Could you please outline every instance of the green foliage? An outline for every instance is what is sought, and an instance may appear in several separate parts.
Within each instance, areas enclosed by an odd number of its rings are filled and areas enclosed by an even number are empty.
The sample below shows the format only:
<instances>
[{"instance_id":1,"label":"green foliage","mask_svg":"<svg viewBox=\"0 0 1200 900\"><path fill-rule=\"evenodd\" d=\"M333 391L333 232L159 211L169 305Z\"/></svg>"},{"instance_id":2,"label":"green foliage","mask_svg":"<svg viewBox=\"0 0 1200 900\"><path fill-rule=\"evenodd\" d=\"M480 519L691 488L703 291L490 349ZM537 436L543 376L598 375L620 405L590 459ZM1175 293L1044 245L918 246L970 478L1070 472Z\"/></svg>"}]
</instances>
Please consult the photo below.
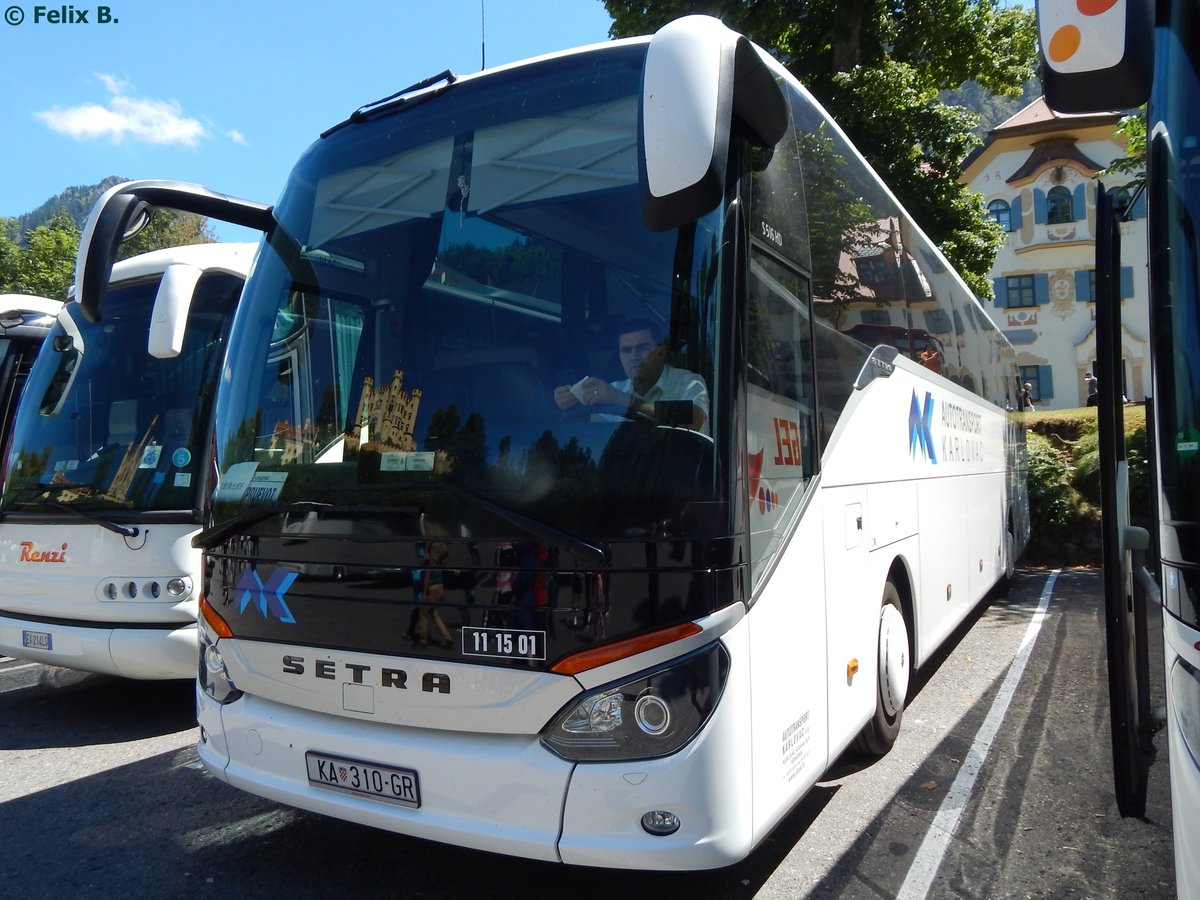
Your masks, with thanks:
<instances>
[{"instance_id":1,"label":"green foliage","mask_svg":"<svg viewBox=\"0 0 1200 900\"><path fill-rule=\"evenodd\" d=\"M1031 520L1035 524L1031 549L1034 556L1040 557L1062 548L1075 539L1080 528L1091 518L1086 502L1070 480L1073 473L1069 451L1056 445L1050 438L1033 432L1027 435L1028 484Z\"/></svg>"},{"instance_id":2,"label":"green foliage","mask_svg":"<svg viewBox=\"0 0 1200 900\"><path fill-rule=\"evenodd\" d=\"M776 56L821 101L926 232L981 297L992 297L989 273L1003 236L958 178L963 159L977 143L977 117L944 103L939 93L973 80L994 94L1017 96L1033 75L1036 62L1036 30L1033 10L1018 6L1003 7L998 0L807 0L697 2L693 0L662 0L651 5L641 0L604 0L615 22L609 32L615 37L649 33L676 17L694 12L714 15Z\"/></svg>"},{"instance_id":3,"label":"green foliage","mask_svg":"<svg viewBox=\"0 0 1200 900\"><path fill-rule=\"evenodd\" d=\"M119 176L109 176L96 185L82 185L69 187L46 201L36 209L15 219L17 233L11 237L17 242L23 242L26 234L39 227L50 223L56 216L65 215L81 229L98 197L111 187L128 180Z\"/></svg>"},{"instance_id":4,"label":"green foliage","mask_svg":"<svg viewBox=\"0 0 1200 900\"><path fill-rule=\"evenodd\" d=\"M1146 109L1144 105L1137 114L1123 117L1117 127L1117 134L1125 137L1127 141L1125 156L1113 160L1107 168L1097 173L1096 177L1101 179L1112 176L1132 179L1127 185L1131 191L1145 182L1147 156Z\"/></svg>"},{"instance_id":5,"label":"green foliage","mask_svg":"<svg viewBox=\"0 0 1200 900\"><path fill-rule=\"evenodd\" d=\"M114 176L94 186L69 188L32 213L19 218L0 220L0 292L30 294L63 300L73 281L80 231L97 197L108 187L123 180ZM216 241L206 218L173 210L156 210L147 228L121 246L117 259L123 259L152 250Z\"/></svg>"},{"instance_id":6,"label":"green foliage","mask_svg":"<svg viewBox=\"0 0 1200 900\"><path fill-rule=\"evenodd\" d=\"M56 299L64 299L72 282L80 231L66 215L59 215L46 224L38 227L26 234L27 247L23 248L6 236L0 237L0 292L30 294Z\"/></svg>"},{"instance_id":7,"label":"green foliage","mask_svg":"<svg viewBox=\"0 0 1200 900\"><path fill-rule=\"evenodd\" d=\"M193 214L167 209L157 209L145 229L121 245L117 259L124 259L153 250L204 243L215 242L216 238L208 224L207 219Z\"/></svg>"},{"instance_id":8,"label":"green foliage","mask_svg":"<svg viewBox=\"0 0 1200 900\"><path fill-rule=\"evenodd\" d=\"M813 267L812 295L826 302L825 308L838 315L851 302L860 298L858 280L842 267L842 257L858 255L878 237L878 226L869 203L856 195L849 181L848 164L823 126L816 132L798 136L800 162L804 172L808 199L808 221Z\"/></svg>"},{"instance_id":9,"label":"green foliage","mask_svg":"<svg viewBox=\"0 0 1200 900\"><path fill-rule=\"evenodd\" d=\"M1024 414L1028 426L1029 486L1034 533L1030 556L1040 562L1066 564L1098 561L1100 546L1099 518L1101 511L1097 410L1086 408L1044 411ZM1132 522L1149 522L1153 514L1145 409L1137 405L1129 405L1124 408L1124 439L1128 474L1129 512Z\"/></svg>"},{"instance_id":10,"label":"green foliage","mask_svg":"<svg viewBox=\"0 0 1200 900\"><path fill-rule=\"evenodd\" d=\"M1125 451L1128 475L1129 509L1131 519L1135 521L1147 521L1151 514L1151 502L1146 427L1144 421L1127 429L1125 435ZM1101 492L1098 430L1093 428L1086 431L1070 446L1074 472L1072 482L1086 500L1097 507L1101 505Z\"/></svg>"}]
</instances>

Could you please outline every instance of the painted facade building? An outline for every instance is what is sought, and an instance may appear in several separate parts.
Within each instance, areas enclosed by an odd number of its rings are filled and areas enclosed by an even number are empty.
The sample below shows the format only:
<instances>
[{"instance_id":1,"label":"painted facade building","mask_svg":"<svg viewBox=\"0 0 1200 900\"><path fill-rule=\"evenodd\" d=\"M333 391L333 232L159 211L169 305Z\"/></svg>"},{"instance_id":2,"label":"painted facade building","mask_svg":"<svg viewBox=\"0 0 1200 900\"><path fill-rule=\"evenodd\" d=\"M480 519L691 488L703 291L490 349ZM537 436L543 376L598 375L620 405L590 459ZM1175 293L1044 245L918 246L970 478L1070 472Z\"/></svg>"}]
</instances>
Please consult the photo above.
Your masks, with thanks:
<instances>
[{"instance_id":1,"label":"painted facade building","mask_svg":"<svg viewBox=\"0 0 1200 900\"><path fill-rule=\"evenodd\" d=\"M995 299L987 306L990 315L1014 346L1023 382L1029 382L1037 409L1063 409L1087 405L1087 373L1093 372L1096 358L1095 250L1097 173L1125 154L1125 139L1115 131L1122 114L1066 115L1052 112L1041 97L990 132L983 146L967 159L961 181L982 195L990 214L1006 229L1007 237L992 270ZM1133 195L1132 218L1121 225L1121 267L1123 390L1128 400L1141 401L1150 390L1145 196ZM1104 187L1124 200L1129 192L1125 178L1105 178Z\"/></svg>"}]
</instances>

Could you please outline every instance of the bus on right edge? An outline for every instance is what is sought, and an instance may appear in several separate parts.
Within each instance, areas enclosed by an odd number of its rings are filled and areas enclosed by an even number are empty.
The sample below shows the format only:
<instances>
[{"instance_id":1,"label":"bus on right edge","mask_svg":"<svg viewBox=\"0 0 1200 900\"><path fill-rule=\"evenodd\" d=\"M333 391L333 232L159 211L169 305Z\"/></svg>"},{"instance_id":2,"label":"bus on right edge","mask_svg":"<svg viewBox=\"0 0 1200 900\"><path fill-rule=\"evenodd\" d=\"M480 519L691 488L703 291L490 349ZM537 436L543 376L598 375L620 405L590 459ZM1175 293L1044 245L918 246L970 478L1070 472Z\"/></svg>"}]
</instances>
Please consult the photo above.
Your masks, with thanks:
<instances>
[{"instance_id":1,"label":"bus on right edge","mask_svg":"<svg viewBox=\"0 0 1200 900\"><path fill-rule=\"evenodd\" d=\"M1105 504L1105 562L1116 785L1119 805L1127 816L1144 804L1145 768L1154 754L1149 738L1157 725L1147 699L1144 619L1136 616L1139 593L1161 598L1177 890L1180 897L1200 897L1200 839L1196 836L1200 803L1200 245L1200 0L1114 0L1086 5L1072 0L1038 0L1046 98L1051 107L1066 113L1131 108L1147 103L1146 189L1149 213L1150 332L1153 336L1153 436L1155 458L1158 583L1137 562L1138 553L1152 542L1125 524L1119 395L1101 400L1101 445L1109 459L1107 483L1114 505ZM1099 212L1109 222L1108 239L1097 241L1097 282L1104 281L1119 263L1119 207L1109 211L1107 202ZM1107 328L1097 319L1098 356L1119 359L1119 302L1106 311Z\"/></svg>"}]
</instances>

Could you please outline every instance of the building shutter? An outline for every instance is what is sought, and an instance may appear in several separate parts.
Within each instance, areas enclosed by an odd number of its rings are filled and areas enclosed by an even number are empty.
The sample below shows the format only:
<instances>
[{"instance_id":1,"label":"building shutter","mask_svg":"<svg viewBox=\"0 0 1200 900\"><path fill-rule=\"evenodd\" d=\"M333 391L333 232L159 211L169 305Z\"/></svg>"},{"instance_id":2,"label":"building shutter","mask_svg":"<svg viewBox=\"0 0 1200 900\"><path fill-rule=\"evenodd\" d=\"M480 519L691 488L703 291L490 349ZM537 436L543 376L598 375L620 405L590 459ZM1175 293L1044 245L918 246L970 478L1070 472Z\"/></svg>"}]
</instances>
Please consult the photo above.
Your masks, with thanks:
<instances>
[{"instance_id":1,"label":"building shutter","mask_svg":"<svg viewBox=\"0 0 1200 900\"><path fill-rule=\"evenodd\" d=\"M1006 279L1002 277L992 279L995 296L995 306L1001 308L1007 308L1007 284Z\"/></svg>"},{"instance_id":2,"label":"building shutter","mask_svg":"<svg viewBox=\"0 0 1200 900\"><path fill-rule=\"evenodd\" d=\"M1076 300L1080 302L1091 301L1095 300L1090 293L1090 270L1078 270L1074 273Z\"/></svg>"},{"instance_id":3,"label":"building shutter","mask_svg":"<svg viewBox=\"0 0 1200 900\"><path fill-rule=\"evenodd\" d=\"M1019 194L1013 201L1010 208L1010 231L1019 231L1022 226L1022 208L1021 197Z\"/></svg>"},{"instance_id":4,"label":"building shutter","mask_svg":"<svg viewBox=\"0 0 1200 900\"><path fill-rule=\"evenodd\" d=\"M1050 299L1049 286L1049 278L1048 274L1042 273L1034 274L1034 289L1035 301L1037 305L1043 305L1048 304Z\"/></svg>"},{"instance_id":5,"label":"building shutter","mask_svg":"<svg viewBox=\"0 0 1200 900\"><path fill-rule=\"evenodd\" d=\"M1133 269L1130 267L1122 267L1120 271L1120 297L1123 299L1134 297Z\"/></svg>"},{"instance_id":6,"label":"building shutter","mask_svg":"<svg viewBox=\"0 0 1200 900\"><path fill-rule=\"evenodd\" d=\"M1046 194L1039 189L1034 189L1033 193L1035 224L1043 224L1047 223L1048 213Z\"/></svg>"},{"instance_id":7,"label":"building shutter","mask_svg":"<svg viewBox=\"0 0 1200 900\"><path fill-rule=\"evenodd\" d=\"M1081 183L1075 189L1073 198L1071 216L1072 222L1086 218L1087 201L1086 194L1086 185Z\"/></svg>"},{"instance_id":8,"label":"building shutter","mask_svg":"<svg viewBox=\"0 0 1200 900\"><path fill-rule=\"evenodd\" d=\"M1038 366L1038 379L1040 399L1046 400L1054 397L1052 370L1052 366L1047 365L1043 366Z\"/></svg>"}]
</instances>

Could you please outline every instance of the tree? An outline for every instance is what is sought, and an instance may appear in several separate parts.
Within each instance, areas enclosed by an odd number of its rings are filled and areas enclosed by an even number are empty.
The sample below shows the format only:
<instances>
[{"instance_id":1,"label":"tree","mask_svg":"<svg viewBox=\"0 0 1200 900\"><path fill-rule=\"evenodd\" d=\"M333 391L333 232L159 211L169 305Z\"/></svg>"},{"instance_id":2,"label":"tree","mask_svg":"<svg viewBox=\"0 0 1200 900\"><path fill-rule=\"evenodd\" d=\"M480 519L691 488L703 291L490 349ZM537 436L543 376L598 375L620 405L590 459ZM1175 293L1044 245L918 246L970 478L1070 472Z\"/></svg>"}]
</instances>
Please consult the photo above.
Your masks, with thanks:
<instances>
[{"instance_id":1,"label":"tree","mask_svg":"<svg viewBox=\"0 0 1200 900\"><path fill-rule=\"evenodd\" d=\"M206 218L189 213L168 209L156 209L148 225L139 233L122 244L117 259L123 259L153 250L203 243L210 243L216 240Z\"/></svg>"},{"instance_id":2,"label":"tree","mask_svg":"<svg viewBox=\"0 0 1200 900\"><path fill-rule=\"evenodd\" d=\"M680 15L705 12L717 17L773 54L819 99L909 211L979 295L991 298L990 268L1004 235L987 215L980 198L958 182L961 162L980 139L972 133L978 117L941 101L940 93L973 80L995 94L1016 96L1033 73L1036 60L1035 13L1021 7L1001 7L998 0L724 0L702 3L695 0L661 0L652 4L635 0L605 0L605 7L615 20L609 32L614 38L648 33Z\"/></svg>"},{"instance_id":3,"label":"tree","mask_svg":"<svg viewBox=\"0 0 1200 900\"><path fill-rule=\"evenodd\" d=\"M42 296L54 299L64 299L73 280L74 265L79 241L79 231L67 215L60 215L53 218L48 224L35 228L26 235L27 246L23 248L8 237L9 229L6 225L4 236L0 236L0 291Z\"/></svg>"},{"instance_id":4,"label":"tree","mask_svg":"<svg viewBox=\"0 0 1200 900\"><path fill-rule=\"evenodd\" d=\"M1117 125L1117 133L1127 139L1125 155L1112 161L1108 167L1097 174L1098 179L1111 176L1124 177L1132 179L1126 186L1131 192L1145 185L1147 154L1146 107L1143 106L1136 114L1123 117Z\"/></svg>"},{"instance_id":5,"label":"tree","mask_svg":"<svg viewBox=\"0 0 1200 900\"><path fill-rule=\"evenodd\" d=\"M64 300L74 278L74 269L81 231L67 213L61 211L47 223L27 231L23 247L16 237L19 232L19 220L5 219L0 230L0 292L30 294ZM207 243L215 240L205 218L186 213L166 209L157 211L145 229L121 246L118 258L122 259L153 250L198 243Z\"/></svg>"}]
</instances>

